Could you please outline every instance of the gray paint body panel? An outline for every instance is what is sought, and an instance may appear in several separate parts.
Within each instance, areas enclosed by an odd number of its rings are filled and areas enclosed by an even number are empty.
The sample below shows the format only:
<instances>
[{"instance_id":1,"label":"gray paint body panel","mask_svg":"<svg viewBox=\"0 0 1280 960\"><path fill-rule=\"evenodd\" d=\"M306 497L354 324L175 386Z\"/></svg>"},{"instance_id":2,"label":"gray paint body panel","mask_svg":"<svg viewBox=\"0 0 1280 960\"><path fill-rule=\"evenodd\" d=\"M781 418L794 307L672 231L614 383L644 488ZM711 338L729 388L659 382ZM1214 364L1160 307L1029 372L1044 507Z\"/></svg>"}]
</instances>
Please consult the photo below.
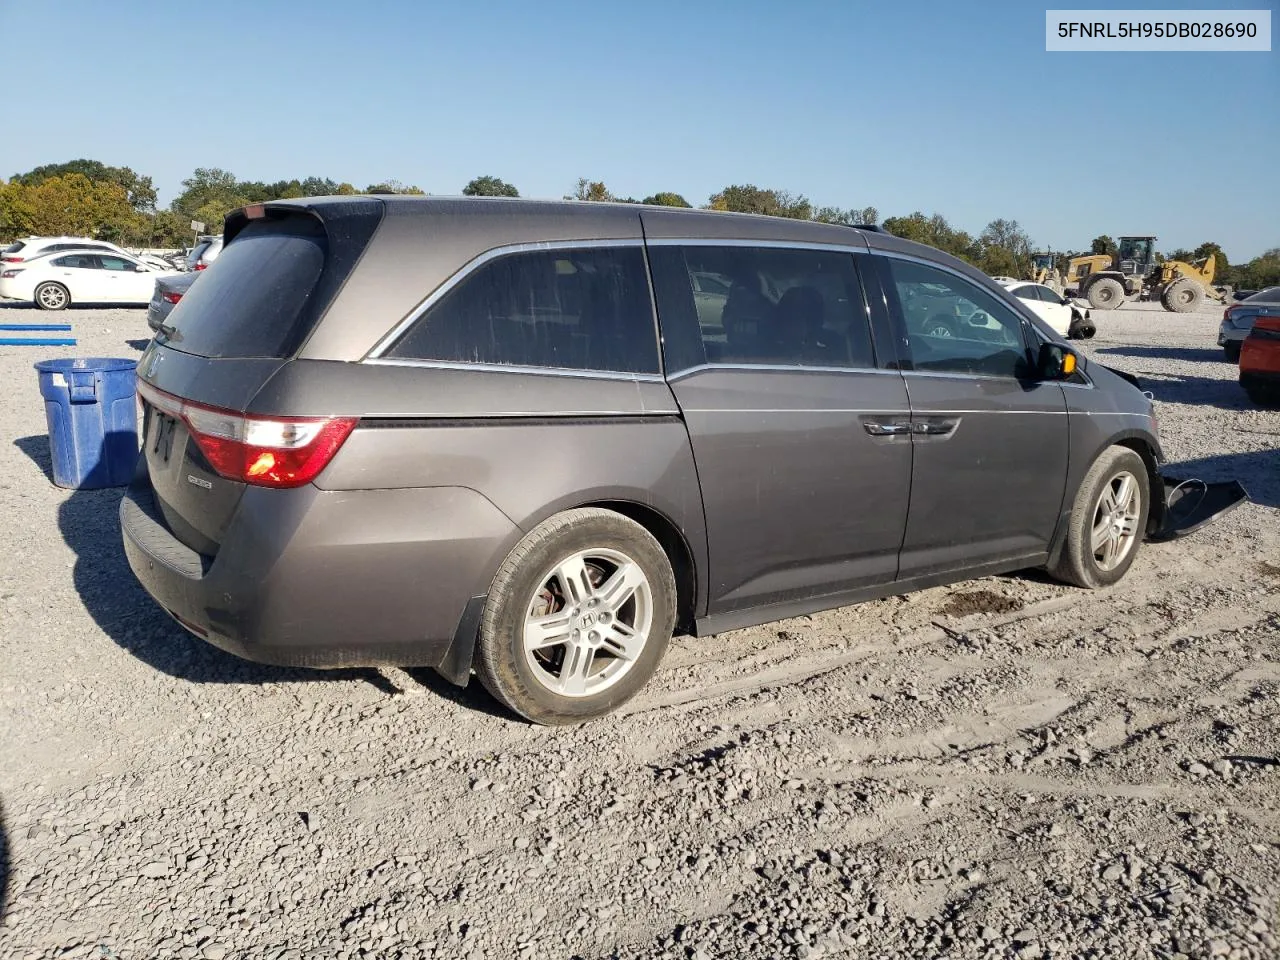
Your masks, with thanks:
<instances>
[{"instance_id":1,"label":"gray paint body panel","mask_svg":"<svg viewBox=\"0 0 1280 960\"><path fill-rule=\"evenodd\" d=\"M908 420L907 396L901 376L861 372L777 371L709 368L678 379L673 387L683 409L693 447L706 511L710 563L709 614L827 592L841 586L894 580L910 490L911 444L909 435L872 437L863 424L870 419Z\"/></svg>"},{"instance_id":2,"label":"gray paint body panel","mask_svg":"<svg viewBox=\"0 0 1280 960\"><path fill-rule=\"evenodd\" d=\"M1055 549L1078 484L1098 452L1117 440L1139 440L1159 455L1146 400L1129 384L1102 368L1084 369L1094 386L1035 384L881 371L729 369L710 365L663 378L366 361L377 342L476 257L501 246L569 241L727 241L809 245L906 255L952 269L983 286L1044 332L1020 301L947 255L885 235L830 225L625 205L387 198L385 215L352 273L292 360L209 361L152 346L139 365L139 375L161 389L204 403L276 416L347 415L363 420L314 485L290 491L250 487L200 518L200 488L183 489L181 511L220 531L220 548L205 554L122 505L126 551L137 576L167 609L214 632L213 642L253 659L321 665L392 662L457 667L448 651L469 600L487 592L495 570L523 533L558 511L587 503L626 504L664 518L683 538L693 565L700 633L1042 561ZM909 422L959 416L955 434L871 436L865 421ZM285 202L318 210L343 199ZM154 496L145 472L133 499Z\"/></svg>"}]
</instances>

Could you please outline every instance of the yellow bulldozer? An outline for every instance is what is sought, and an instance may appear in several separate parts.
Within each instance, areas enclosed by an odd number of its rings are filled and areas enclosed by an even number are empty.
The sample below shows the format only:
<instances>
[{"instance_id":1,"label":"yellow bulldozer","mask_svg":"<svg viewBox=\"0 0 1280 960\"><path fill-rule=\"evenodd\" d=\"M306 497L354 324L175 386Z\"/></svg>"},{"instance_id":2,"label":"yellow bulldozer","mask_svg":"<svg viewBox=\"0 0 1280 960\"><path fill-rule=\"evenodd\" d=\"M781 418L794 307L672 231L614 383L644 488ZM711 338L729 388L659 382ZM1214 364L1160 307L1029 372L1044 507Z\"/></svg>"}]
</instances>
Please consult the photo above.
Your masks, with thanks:
<instances>
[{"instance_id":1,"label":"yellow bulldozer","mask_svg":"<svg viewBox=\"0 0 1280 960\"><path fill-rule=\"evenodd\" d=\"M1195 311L1206 298L1221 300L1223 296L1212 287L1216 264L1214 256L1191 262L1167 260L1158 263L1154 249L1155 236L1141 237L1121 237L1115 255L1100 254L1079 256L1070 260L1066 274L1061 280L1064 294L1085 298L1094 309L1116 309L1127 300L1159 300L1166 310L1177 312Z\"/></svg>"}]
</instances>

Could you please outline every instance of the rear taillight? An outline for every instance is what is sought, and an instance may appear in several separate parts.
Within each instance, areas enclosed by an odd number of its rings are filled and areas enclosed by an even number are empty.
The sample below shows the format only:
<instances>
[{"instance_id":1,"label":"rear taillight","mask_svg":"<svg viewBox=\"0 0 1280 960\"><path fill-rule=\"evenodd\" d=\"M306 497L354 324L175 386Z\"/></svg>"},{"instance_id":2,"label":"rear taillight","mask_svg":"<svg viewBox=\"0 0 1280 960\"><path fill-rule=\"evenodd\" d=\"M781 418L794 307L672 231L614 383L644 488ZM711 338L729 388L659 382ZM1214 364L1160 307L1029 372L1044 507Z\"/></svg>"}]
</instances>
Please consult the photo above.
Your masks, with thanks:
<instances>
[{"instance_id":1,"label":"rear taillight","mask_svg":"<svg viewBox=\"0 0 1280 960\"><path fill-rule=\"evenodd\" d=\"M195 264L194 270L201 271L207 269L208 264L201 261Z\"/></svg>"},{"instance_id":2,"label":"rear taillight","mask_svg":"<svg viewBox=\"0 0 1280 960\"><path fill-rule=\"evenodd\" d=\"M138 394L159 411L184 421L199 449L218 474L232 480L273 488L294 488L310 483L330 462L357 423L358 417L292 417L270 418L242 414L181 399L138 381Z\"/></svg>"},{"instance_id":3,"label":"rear taillight","mask_svg":"<svg viewBox=\"0 0 1280 960\"><path fill-rule=\"evenodd\" d=\"M22 269L7 269L0 273L0 278L12 278L17 276L22 272Z\"/></svg>"},{"instance_id":4,"label":"rear taillight","mask_svg":"<svg viewBox=\"0 0 1280 960\"><path fill-rule=\"evenodd\" d=\"M1260 316L1255 319L1252 329L1252 334L1261 334L1265 336L1269 335L1268 339L1275 336L1280 336L1280 316Z\"/></svg>"},{"instance_id":5,"label":"rear taillight","mask_svg":"<svg viewBox=\"0 0 1280 960\"><path fill-rule=\"evenodd\" d=\"M9 256L0 256L0 262L11 263L19 263L24 261L24 258L20 256L11 255Z\"/></svg>"},{"instance_id":6,"label":"rear taillight","mask_svg":"<svg viewBox=\"0 0 1280 960\"><path fill-rule=\"evenodd\" d=\"M177 304L182 298L183 294L179 292L163 292L162 296L164 300L172 304Z\"/></svg>"}]
</instances>

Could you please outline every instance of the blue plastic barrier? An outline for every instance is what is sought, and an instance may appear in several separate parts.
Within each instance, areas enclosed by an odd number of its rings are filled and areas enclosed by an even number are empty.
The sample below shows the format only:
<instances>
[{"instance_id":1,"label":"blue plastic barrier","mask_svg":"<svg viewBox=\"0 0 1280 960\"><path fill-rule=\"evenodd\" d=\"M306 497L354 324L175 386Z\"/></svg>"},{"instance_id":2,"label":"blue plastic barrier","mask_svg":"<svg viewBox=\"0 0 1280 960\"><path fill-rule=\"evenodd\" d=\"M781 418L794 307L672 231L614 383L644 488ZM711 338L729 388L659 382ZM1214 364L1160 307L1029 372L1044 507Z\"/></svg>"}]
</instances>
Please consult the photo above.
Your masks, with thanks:
<instances>
[{"instance_id":1,"label":"blue plastic barrier","mask_svg":"<svg viewBox=\"0 0 1280 960\"><path fill-rule=\"evenodd\" d=\"M2 338L0 338L0 346L75 346L77 342L74 338L56 339L3 338Z\"/></svg>"},{"instance_id":2,"label":"blue plastic barrier","mask_svg":"<svg viewBox=\"0 0 1280 960\"><path fill-rule=\"evenodd\" d=\"M73 358L43 361L35 364L44 401L49 435L54 482L61 487L82 489L126 485L133 477L137 453L134 360L113 358Z\"/></svg>"}]
</instances>

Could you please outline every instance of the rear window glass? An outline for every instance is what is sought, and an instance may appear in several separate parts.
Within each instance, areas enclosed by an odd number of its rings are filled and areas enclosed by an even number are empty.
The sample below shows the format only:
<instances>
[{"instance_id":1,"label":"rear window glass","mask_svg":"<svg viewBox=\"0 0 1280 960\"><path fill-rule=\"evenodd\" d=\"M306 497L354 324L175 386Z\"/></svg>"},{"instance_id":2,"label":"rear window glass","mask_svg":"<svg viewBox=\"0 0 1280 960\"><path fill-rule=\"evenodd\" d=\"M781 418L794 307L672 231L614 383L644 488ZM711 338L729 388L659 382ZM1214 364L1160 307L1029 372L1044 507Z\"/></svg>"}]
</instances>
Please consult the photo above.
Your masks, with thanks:
<instances>
[{"instance_id":1,"label":"rear window glass","mask_svg":"<svg viewBox=\"0 0 1280 960\"><path fill-rule=\"evenodd\" d=\"M444 295L388 352L394 358L656 374L659 370L656 330L643 254L638 247L592 248L513 253L480 265Z\"/></svg>"},{"instance_id":2,"label":"rear window glass","mask_svg":"<svg viewBox=\"0 0 1280 960\"><path fill-rule=\"evenodd\" d=\"M218 259L189 290L169 316L157 339L171 348L199 356L214 358L283 358L292 354L307 331L306 324L313 312L308 308L325 263L327 244L323 228L311 217L292 217L285 220L252 221L223 251Z\"/></svg>"},{"instance_id":3,"label":"rear window glass","mask_svg":"<svg viewBox=\"0 0 1280 960\"><path fill-rule=\"evenodd\" d=\"M27 244L23 241L15 241L3 249L0 253L4 253L8 254L12 253L16 253L22 250Z\"/></svg>"}]
</instances>

